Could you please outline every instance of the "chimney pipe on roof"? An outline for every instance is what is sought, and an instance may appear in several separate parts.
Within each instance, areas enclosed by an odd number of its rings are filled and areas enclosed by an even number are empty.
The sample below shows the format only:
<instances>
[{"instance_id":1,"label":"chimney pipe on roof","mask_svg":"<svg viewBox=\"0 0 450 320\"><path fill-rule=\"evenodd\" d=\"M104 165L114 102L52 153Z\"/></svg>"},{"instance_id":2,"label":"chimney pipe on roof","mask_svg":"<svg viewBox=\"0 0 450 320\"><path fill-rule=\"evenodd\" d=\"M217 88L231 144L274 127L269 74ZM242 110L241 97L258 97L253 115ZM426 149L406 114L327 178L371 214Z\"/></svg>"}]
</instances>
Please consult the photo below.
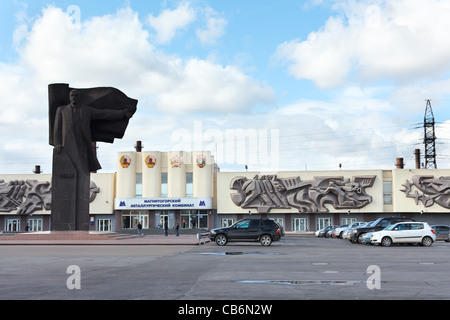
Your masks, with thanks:
<instances>
[{"instance_id":1,"label":"chimney pipe on roof","mask_svg":"<svg viewBox=\"0 0 450 320\"><path fill-rule=\"evenodd\" d=\"M399 169L404 169L404 164L403 160L405 159L402 158L397 158L396 161L396 168Z\"/></svg>"},{"instance_id":2,"label":"chimney pipe on roof","mask_svg":"<svg viewBox=\"0 0 450 320\"><path fill-rule=\"evenodd\" d=\"M415 159L416 169L420 169L421 165L420 167L420 149L415 149Z\"/></svg>"},{"instance_id":3,"label":"chimney pipe on roof","mask_svg":"<svg viewBox=\"0 0 450 320\"><path fill-rule=\"evenodd\" d=\"M32 172L36 174L41 174L42 173L40 165L36 165L35 168L36 169Z\"/></svg>"},{"instance_id":4,"label":"chimney pipe on roof","mask_svg":"<svg viewBox=\"0 0 450 320\"><path fill-rule=\"evenodd\" d=\"M142 143L141 141L137 141L135 146L136 152L142 152L142 147L143 149Z\"/></svg>"}]
</instances>

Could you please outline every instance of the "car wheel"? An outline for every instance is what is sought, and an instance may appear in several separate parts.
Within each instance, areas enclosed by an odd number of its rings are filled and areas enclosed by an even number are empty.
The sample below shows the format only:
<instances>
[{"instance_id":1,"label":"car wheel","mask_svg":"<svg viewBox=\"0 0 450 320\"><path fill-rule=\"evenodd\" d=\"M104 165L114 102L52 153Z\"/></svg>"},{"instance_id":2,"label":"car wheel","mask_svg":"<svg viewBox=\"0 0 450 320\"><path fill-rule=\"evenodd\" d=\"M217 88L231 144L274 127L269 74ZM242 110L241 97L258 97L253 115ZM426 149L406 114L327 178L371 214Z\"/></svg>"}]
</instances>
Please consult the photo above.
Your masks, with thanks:
<instances>
[{"instance_id":1,"label":"car wheel","mask_svg":"<svg viewBox=\"0 0 450 320\"><path fill-rule=\"evenodd\" d=\"M423 238L421 244L423 246L424 246L428 247L432 245L433 241L431 237L426 236L426 237Z\"/></svg>"},{"instance_id":2,"label":"car wheel","mask_svg":"<svg viewBox=\"0 0 450 320\"><path fill-rule=\"evenodd\" d=\"M260 241L261 245L266 246L270 246L272 242L272 239L270 235L265 234L260 237Z\"/></svg>"},{"instance_id":3,"label":"car wheel","mask_svg":"<svg viewBox=\"0 0 450 320\"><path fill-rule=\"evenodd\" d=\"M220 234L216 236L215 241L217 245L222 246L226 245L228 241L226 235L222 234Z\"/></svg>"},{"instance_id":4,"label":"car wheel","mask_svg":"<svg viewBox=\"0 0 450 320\"><path fill-rule=\"evenodd\" d=\"M391 245L392 243L392 242L391 238L387 237L383 237L385 238L382 238L381 243L381 245L387 247Z\"/></svg>"}]
</instances>

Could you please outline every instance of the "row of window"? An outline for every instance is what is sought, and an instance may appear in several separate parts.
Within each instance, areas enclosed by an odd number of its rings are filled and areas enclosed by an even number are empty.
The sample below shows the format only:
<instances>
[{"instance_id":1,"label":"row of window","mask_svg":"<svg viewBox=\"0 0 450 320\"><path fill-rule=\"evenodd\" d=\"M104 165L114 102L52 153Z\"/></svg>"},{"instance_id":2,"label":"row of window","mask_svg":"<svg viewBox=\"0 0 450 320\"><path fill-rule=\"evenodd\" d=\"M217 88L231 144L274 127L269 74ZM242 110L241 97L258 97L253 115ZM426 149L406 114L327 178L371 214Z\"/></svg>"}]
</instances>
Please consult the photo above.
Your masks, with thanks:
<instances>
[{"instance_id":1,"label":"row of window","mask_svg":"<svg viewBox=\"0 0 450 320\"><path fill-rule=\"evenodd\" d=\"M43 220L41 219L30 219L27 221L27 225L25 229L30 232L36 232L43 231ZM21 228L20 219L6 219L5 222L5 231L8 232L20 232Z\"/></svg>"},{"instance_id":2,"label":"row of window","mask_svg":"<svg viewBox=\"0 0 450 320\"><path fill-rule=\"evenodd\" d=\"M191 172L186 172L186 197L192 197L193 195L193 173ZM161 197L165 198L168 197L168 173L161 173ZM136 197L142 197L142 173L136 173Z\"/></svg>"}]
</instances>

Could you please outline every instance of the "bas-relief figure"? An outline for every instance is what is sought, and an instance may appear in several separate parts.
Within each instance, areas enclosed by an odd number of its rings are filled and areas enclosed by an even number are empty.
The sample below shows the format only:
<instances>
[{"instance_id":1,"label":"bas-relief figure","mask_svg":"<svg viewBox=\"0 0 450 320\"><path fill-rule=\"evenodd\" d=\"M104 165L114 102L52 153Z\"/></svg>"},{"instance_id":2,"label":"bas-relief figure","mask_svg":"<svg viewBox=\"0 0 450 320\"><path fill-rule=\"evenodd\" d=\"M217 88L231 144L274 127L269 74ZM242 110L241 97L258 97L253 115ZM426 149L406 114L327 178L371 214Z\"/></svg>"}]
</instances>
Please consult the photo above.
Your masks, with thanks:
<instances>
[{"instance_id":1,"label":"bas-relief figure","mask_svg":"<svg viewBox=\"0 0 450 320\"><path fill-rule=\"evenodd\" d=\"M301 181L301 177L279 178L275 175L267 175L259 177L258 175L251 179L244 177L237 177L232 180L230 188L238 192L231 194L232 201L238 206L245 208L256 208L259 213L267 213L274 209L289 209L292 207L297 208L301 212L327 212L329 211L325 204L330 204L336 209L360 209L372 202L372 197L366 193L366 188L372 187L376 179L376 176L356 176L352 180L341 177L316 177L312 180Z\"/></svg>"},{"instance_id":2,"label":"bas-relief figure","mask_svg":"<svg viewBox=\"0 0 450 320\"><path fill-rule=\"evenodd\" d=\"M4 180L0 180L0 212L11 212L17 210L16 215L29 215L37 211L46 210L51 210L51 183L47 181L30 180L12 180L6 183ZM92 203L95 199L100 190L92 180L90 183L90 203Z\"/></svg>"},{"instance_id":3,"label":"bas-relief figure","mask_svg":"<svg viewBox=\"0 0 450 320\"><path fill-rule=\"evenodd\" d=\"M420 200L425 207L432 207L435 203L446 209L450 209L450 177L442 177L436 178L431 175L420 176L422 175L416 175L412 177L412 181L406 180L403 185L404 189L400 190L405 193L406 197L414 199L417 206ZM419 191L415 190L412 194L412 188L414 185Z\"/></svg>"},{"instance_id":4,"label":"bas-relief figure","mask_svg":"<svg viewBox=\"0 0 450 320\"><path fill-rule=\"evenodd\" d=\"M95 154L95 142L101 141L111 143L117 138L122 138L128 125L129 120L136 111L138 101L128 97L118 89L105 87L86 89L74 89L65 84L54 84L49 86L49 109L50 145L54 146L53 157L52 188L52 230L56 231L77 230L89 231L89 195L90 173L102 169Z\"/></svg>"}]
</instances>

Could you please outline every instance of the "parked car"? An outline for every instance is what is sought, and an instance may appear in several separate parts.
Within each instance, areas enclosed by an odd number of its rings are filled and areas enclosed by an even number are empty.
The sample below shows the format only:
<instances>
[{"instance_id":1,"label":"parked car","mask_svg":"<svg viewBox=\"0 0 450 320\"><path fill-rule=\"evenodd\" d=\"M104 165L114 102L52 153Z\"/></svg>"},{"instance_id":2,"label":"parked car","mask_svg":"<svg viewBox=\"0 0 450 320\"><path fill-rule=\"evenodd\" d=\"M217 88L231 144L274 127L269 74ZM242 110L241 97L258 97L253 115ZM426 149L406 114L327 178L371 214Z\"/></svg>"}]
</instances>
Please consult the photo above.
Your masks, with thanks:
<instances>
[{"instance_id":1,"label":"parked car","mask_svg":"<svg viewBox=\"0 0 450 320\"><path fill-rule=\"evenodd\" d=\"M361 225L365 223L363 222L354 222L348 225L344 225L337 227L334 231L334 236L337 238L342 238L343 234L345 230L353 228Z\"/></svg>"},{"instance_id":2,"label":"parked car","mask_svg":"<svg viewBox=\"0 0 450 320\"><path fill-rule=\"evenodd\" d=\"M213 229L210 232L209 237L211 241L215 241L217 245L224 246L230 241L258 241L265 246L270 246L273 241L279 241L285 234L283 228L274 221L270 219L244 219L238 221L229 227L225 227Z\"/></svg>"},{"instance_id":3,"label":"parked car","mask_svg":"<svg viewBox=\"0 0 450 320\"><path fill-rule=\"evenodd\" d=\"M336 226L334 226L326 232L324 236L326 238L332 238L334 233L334 231L336 228Z\"/></svg>"},{"instance_id":4,"label":"parked car","mask_svg":"<svg viewBox=\"0 0 450 320\"><path fill-rule=\"evenodd\" d=\"M329 225L331 226L327 226L319 230L315 231L315 236L320 237L324 237L327 232L333 228L335 227L333 226Z\"/></svg>"},{"instance_id":5,"label":"parked car","mask_svg":"<svg viewBox=\"0 0 450 320\"><path fill-rule=\"evenodd\" d=\"M362 224L355 227L344 230L344 231L342 235L342 239L349 240L350 240L350 236L353 229L354 229L358 227L369 226L375 221L372 221L368 222L363 222Z\"/></svg>"},{"instance_id":6,"label":"parked car","mask_svg":"<svg viewBox=\"0 0 450 320\"><path fill-rule=\"evenodd\" d=\"M431 227L435 230L436 234L436 240L443 240L447 242L450 242L450 226L446 225L434 225Z\"/></svg>"},{"instance_id":7,"label":"parked car","mask_svg":"<svg viewBox=\"0 0 450 320\"><path fill-rule=\"evenodd\" d=\"M358 243L360 239L358 238L363 234L369 232L381 231L382 230L388 226L395 223L402 222L415 221L415 219L403 217L387 217L383 218L380 218L375 221L369 226L364 226L353 229L350 235L350 241L354 243Z\"/></svg>"},{"instance_id":8,"label":"parked car","mask_svg":"<svg viewBox=\"0 0 450 320\"><path fill-rule=\"evenodd\" d=\"M430 227L427 222L401 222L389 226L382 231L374 232L371 237L371 244L380 244L383 246L389 246L394 243L417 243L423 246L431 246L436 239L435 230Z\"/></svg>"},{"instance_id":9,"label":"parked car","mask_svg":"<svg viewBox=\"0 0 450 320\"><path fill-rule=\"evenodd\" d=\"M366 244L371 244L371 237L373 233L374 232L367 232L369 233L365 233L361 235L359 241L361 242L359 243Z\"/></svg>"}]
</instances>

